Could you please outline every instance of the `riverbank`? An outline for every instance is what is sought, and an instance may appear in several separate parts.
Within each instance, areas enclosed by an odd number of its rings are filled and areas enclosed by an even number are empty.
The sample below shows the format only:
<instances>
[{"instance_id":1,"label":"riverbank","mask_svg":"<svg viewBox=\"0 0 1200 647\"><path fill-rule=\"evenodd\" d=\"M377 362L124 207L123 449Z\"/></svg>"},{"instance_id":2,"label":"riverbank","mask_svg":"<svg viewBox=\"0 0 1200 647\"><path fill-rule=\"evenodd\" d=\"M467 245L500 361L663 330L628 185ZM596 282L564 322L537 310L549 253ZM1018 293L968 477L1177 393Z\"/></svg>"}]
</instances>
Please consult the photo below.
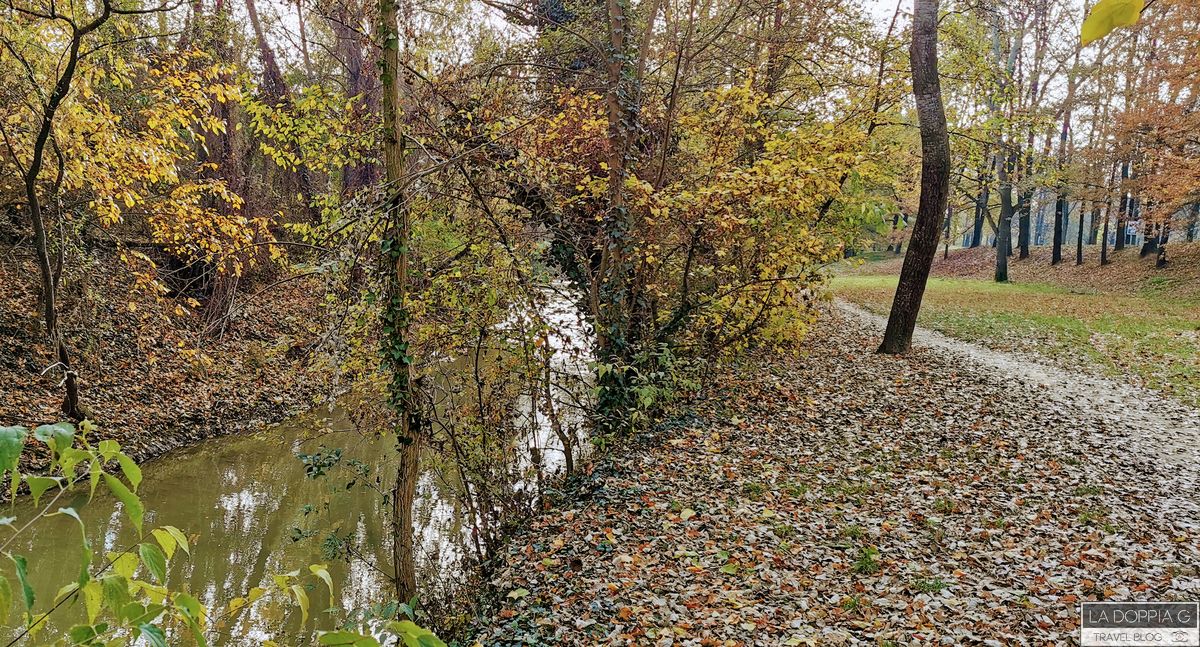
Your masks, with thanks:
<instances>
[{"instance_id":1,"label":"riverbank","mask_svg":"<svg viewBox=\"0 0 1200 647\"><path fill-rule=\"evenodd\" d=\"M1182 467L1157 451L1164 442L1137 420L1098 416L1085 398L1047 401L1039 383L976 368L968 357L937 348L919 348L901 359L874 354L879 332L874 322L837 309L819 321L801 357L761 357L712 379L713 388L674 424L621 450L593 474L584 498L567 500L537 518L513 539L493 578L501 603L477 624L477 639L484 645L553 644L1063 644L1077 631L1077 604L1083 600L1194 599L1200 588L1200 518L1194 446Z\"/></svg>"},{"instance_id":2,"label":"riverbank","mask_svg":"<svg viewBox=\"0 0 1200 647\"><path fill-rule=\"evenodd\" d=\"M98 429L92 441L115 438L134 459L142 462L206 438L257 429L327 401L330 394L326 369L312 359L312 351L325 325L321 303L322 288L318 282L304 279L281 282L259 295L245 288L221 335L202 335L199 314L175 312L175 300L155 300L135 288L131 271L109 252L92 252L85 279L72 282L63 289L60 316L81 382L81 404ZM0 364L5 378L0 381L0 424L32 426L61 420L62 378L43 335L39 317L34 263L26 250L18 249L0 265ZM22 458L23 470L38 469L46 457L33 441Z\"/></svg>"}]
</instances>

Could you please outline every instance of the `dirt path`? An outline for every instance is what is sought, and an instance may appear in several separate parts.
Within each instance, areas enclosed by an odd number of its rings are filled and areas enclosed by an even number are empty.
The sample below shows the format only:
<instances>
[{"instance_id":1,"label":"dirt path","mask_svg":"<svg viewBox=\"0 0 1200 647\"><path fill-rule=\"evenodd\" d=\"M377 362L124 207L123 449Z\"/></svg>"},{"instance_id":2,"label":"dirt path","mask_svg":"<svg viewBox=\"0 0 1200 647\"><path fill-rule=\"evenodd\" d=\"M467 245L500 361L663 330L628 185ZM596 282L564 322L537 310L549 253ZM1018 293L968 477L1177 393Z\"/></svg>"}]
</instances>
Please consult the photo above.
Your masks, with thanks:
<instances>
[{"instance_id":1,"label":"dirt path","mask_svg":"<svg viewBox=\"0 0 1200 647\"><path fill-rule=\"evenodd\" d=\"M1080 600L1192 600L1200 596L1200 526L1193 469L1153 429L1184 438L1195 425L1171 424L1171 411L1125 414L1115 402L1070 397L1076 390L1108 392L1110 383L1086 381L922 333L913 352L903 357L877 355L878 321L852 309L835 308L818 322L800 354L765 354L706 377L707 391L650 432L622 441L571 495L533 520L496 560L497 605L478 623L478 640L485 645L1061 645L1075 642ZM1113 397L1144 397L1121 386Z\"/></svg>"},{"instance_id":2,"label":"dirt path","mask_svg":"<svg viewBox=\"0 0 1200 647\"><path fill-rule=\"evenodd\" d=\"M913 337L916 344L946 355L950 363L963 362L1003 383L1019 382L1035 391L1043 405L1090 423L1079 427L1089 429L1096 442L1127 447L1127 451L1150 461L1163 461L1167 481L1162 483L1163 493L1175 492L1179 495L1162 499L1165 505L1179 507L1190 512L1189 517L1200 520L1200 410L1153 391L1102 377L1058 368L1027 354L999 352L919 327ZM886 324L886 318L847 301L839 300L836 305L843 313L861 320L881 333Z\"/></svg>"}]
</instances>

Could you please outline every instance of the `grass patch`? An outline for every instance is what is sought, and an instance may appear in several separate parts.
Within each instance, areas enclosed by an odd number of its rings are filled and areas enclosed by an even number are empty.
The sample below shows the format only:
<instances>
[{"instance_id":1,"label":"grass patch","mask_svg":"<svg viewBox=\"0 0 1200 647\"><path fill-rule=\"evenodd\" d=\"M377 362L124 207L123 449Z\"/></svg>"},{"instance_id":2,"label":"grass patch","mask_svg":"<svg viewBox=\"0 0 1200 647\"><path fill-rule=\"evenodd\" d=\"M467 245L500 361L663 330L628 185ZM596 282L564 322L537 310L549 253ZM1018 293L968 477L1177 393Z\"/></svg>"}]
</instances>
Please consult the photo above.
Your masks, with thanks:
<instances>
[{"instance_id":1,"label":"grass patch","mask_svg":"<svg viewBox=\"0 0 1200 647\"><path fill-rule=\"evenodd\" d=\"M1175 396L1187 403L1200 406L1200 301L1171 297L1157 281L1138 293L1104 293L1037 283L1003 284L977 279L951 279L931 277L923 302L920 323L948 335L1000 350L1016 350L1043 355L1072 367L1086 366ZM878 313L887 313L897 282L896 276L852 275L835 277L832 282L835 293Z\"/></svg>"},{"instance_id":2,"label":"grass patch","mask_svg":"<svg viewBox=\"0 0 1200 647\"><path fill-rule=\"evenodd\" d=\"M859 552L858 557L852 565L851 570L857 574L873 574L878 573L881 569L881 565L879 559L879 551L873 547L864 547Z\"/></svg>"}]
</instances>

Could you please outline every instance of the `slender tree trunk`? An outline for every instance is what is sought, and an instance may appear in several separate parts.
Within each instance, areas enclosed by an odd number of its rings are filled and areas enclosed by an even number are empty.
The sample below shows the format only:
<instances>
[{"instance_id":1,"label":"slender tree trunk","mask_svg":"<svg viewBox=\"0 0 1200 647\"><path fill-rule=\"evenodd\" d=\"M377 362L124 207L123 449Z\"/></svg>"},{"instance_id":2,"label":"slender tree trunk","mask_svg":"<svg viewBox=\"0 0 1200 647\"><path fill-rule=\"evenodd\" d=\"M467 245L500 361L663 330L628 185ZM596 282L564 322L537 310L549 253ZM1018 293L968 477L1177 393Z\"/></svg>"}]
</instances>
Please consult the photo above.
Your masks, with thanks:
<instances>
[{"instance_id":1,"label":"slender tree trunk","mask_svg":"<svg viewBox=\"0 0 1200 647\"><path fill-rule=\"evenodd\" d=\"M1110 210L1106 210L1103 225L1101 236L1101 246L1100 265L1103 266L1109 264L1108 253L1109 223L1110 219Z\"/></svg>"},{"instance_id":2,"label":"slender tree trunk","mask_svg":"<svg viewBox=\"0 0 1200 647\"><path fill-rule=\"evenodd\" d=\"M1056 265L1062 262L1062 247L1065 235L1065 223L1067 203L1065 192L1065 188L1060 187L1055 204L1055 209L1051 265Z\"/></svg>"},{"instance_id":3,"label":"slender tree trunk","mask_svg":"<svg viewBox=\"0 0 1200 647\"><path fill-rule=\"evenodd\" d=\"M998 164L999 191L1001 200L1001 207L997 237L997 250L994 280L998 282L1005 282L1009 281L1008 266L1008 258L1011 254L1012 242L1012 223L1014 212L1010 171L1015 162L1015 156L1011 154Z\"/></svg>"},{"instance_id":4,"label":"slender tree trunk","mask_svg":"<svg viewBox=\"0 0 1200 647\"><path fill-rule=\"evenodd\" d=\"M1082 265L1084 261L1083 255L1084 237L1084 232L1082 212L1082 206L1081 204L1080 217L1076 240L1076 265ZM1091 215L1091 221L1092 225L1088 225L1090 229L1094 230L1094 224L1099 216L1100 208L1098 205L1094 205Z\"/></svg>"},{"instance_id":5,"label":"slender tree trunk","mask_svg":"<svg viewBox=\"0 0 1200 647\"><path fill-rule=\"evenodd\" d=\"M51 265L46 224L38 191L38 179L44 165L45 151L49 143L58 109L70 91L78 63L83 39L108 20L112 7L105 1L101 14L91 22L80 28L73 29L61 73L42 110L41 122L33 143L31 159L22 177L30 222L33 228L42 294L43 317L48 340L65 375L65 394L61 409L67 417L78 420L83 418L80 404L77 374L71 366L71 358L58 321L57 294L58 274Z\"/></svg>"},{"instance_id":6,"label":"slender tree trunk","mask_svg":"<svg viewBox=\"0 0 1200 647\"><path fill-rule=\"evenodd\" d=\"M1119 251L1125 248L1125 239L1126 217L1130 208L1131 198L1126 183L1130 176L1130 166L1128 161L1122 162L1120 180L1118 184L1118 189L1120 193L1120 199L1116 223L1115 239L1113 246L1113 251Z\"/></svg>"},{"instance_id":7,"label":"slender tree trunk","mask_svg":"<svg viewBox=\"0 0 1200 647\"><path fill-rule=\"evenodd\" d=\"M411 349L409 340L410 316L407 299L411 237L410 212L406 204L402 185L408 159L401 117L402 105L401 91L406 85L401 68L397 0L380 0L378 34L382 44L381 67L383 141L387 203L388 231L382 244L385 263L390 275L388 302L386 306L384 354L392 375L388 400L398 416L396 435L398 456L397 472L391 495L393 532L393 557L395 595L399 601L406 602L416 595L415 557L412 509L419 472L419 458L421 443L421 423L414 391Z\"/></svg>"},{"instance_id":8,"label":"slender tree trunk","mask_svg":"<svg viewBox=\"0 0 1200 647\"><path fill-rule=\"evenodd\" d=\"M975 218L973 226L970 248L976 248L982 245L983 228L986 215L989 196L987 186L985 186L981 192L976 205Z\"/></svg>"},{"instance_id":9,"label":"slender tree trunk","mask_svg":"<svg viewBox=\"0 0 1200 647\"><path fill-rule=\"evenodd\" d=\"M937 39L938 31L938 0L915 0L910 58L913 82L913 90L920 128L922 147L921 189L918 210L884 336L879 352L891 354L905 353L911 346L912 336L938 242L938 227L940 218L947 208L949 190L950 156L947 128L938 73Z\"/></svg>"},{"instance_id":10,"label":"slender tree trunk","mask_svg":"<svg viewBox=\"0 0 1200 647\"><path fill-rule=\"evenodd\" d=\"M1031 212L1034 190L1032 186L1028 186L1020 194L1017 205L1018 223L1018 237L1019 259L1027 259L1030 254L1029 248L1030 244ZM1033 174L1033 145L1034 139L1031 133L1025 155L1022 176L1027 179Z\"/></svg>"},{"instance_id":11,"label":"slender tree trunk","mask_svg":"<svg viewBox=\"0 0 1200 647\"><path fill-rule=\"evenodd\" d=\"M1167 252L1167 245L1170 236L1169 221L1162 224L1159 233L1156 246L1157 253L1156 260L1156 268L1161 269L1166 267L1168 263Z\"/></svg>"},{"instance_id":12,"label":"slender tree trunk","mask_svg":"<svg viewBox=\"0 0 1200 647\"><path fill-rule=\"evenodd\" d=\"M953 207L948 199L944 224L943 239L944 243L943 258L947 260L950 242L950 238L952 226L953 214Z\"/></svg>"}]
</instances>

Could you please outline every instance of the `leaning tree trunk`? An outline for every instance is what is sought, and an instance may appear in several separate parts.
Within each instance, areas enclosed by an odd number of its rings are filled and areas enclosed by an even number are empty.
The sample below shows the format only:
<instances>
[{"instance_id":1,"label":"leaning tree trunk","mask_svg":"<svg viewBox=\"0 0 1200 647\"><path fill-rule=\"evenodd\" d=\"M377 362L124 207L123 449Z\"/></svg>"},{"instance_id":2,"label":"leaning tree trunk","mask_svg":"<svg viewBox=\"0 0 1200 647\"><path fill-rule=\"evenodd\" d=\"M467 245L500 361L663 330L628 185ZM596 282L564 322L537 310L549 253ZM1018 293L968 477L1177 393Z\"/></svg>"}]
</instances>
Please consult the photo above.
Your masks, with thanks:
<instances>
[{"instance_id":1,"label":"leaning tree trunk","mask_svg":"<svg viewBox=\"0 0 1200 647\"><path fill-rule=\"evenodd\" d=\"M910 348L913 332L938 242L940 221L947 207L949 190L950 154L946 120L939 81L937 52L938 0L915 0L910 58L913 81L913 92L918 115L922 145L922 167L919 206L883 340L878 352L892 354L904 353Z\"/></svg>"},{"instance_id":2,"label":"leaning tree trunk","mask_svg":"<svg viewBox=\"0 0 1200 647\"><path fill-rule=\"evenodd\" d=\"M107 21L111 14L111 6L105 1L102 13L88 24L73 30L62 70L42 110L41 122L33 143L32 156L22 179L26 196L27 207L33 229L41 284L43 313L47 336L65 376L65 394L61 409L66 416L77 420L83 417L80 407L77 375L71 365L70 355L59 325L57 307L57 289L58 275L51 265L47 239L47 230L37 186L58 109L70 90L79 60L83 39Z\"/></svg>"}]
</instances>

